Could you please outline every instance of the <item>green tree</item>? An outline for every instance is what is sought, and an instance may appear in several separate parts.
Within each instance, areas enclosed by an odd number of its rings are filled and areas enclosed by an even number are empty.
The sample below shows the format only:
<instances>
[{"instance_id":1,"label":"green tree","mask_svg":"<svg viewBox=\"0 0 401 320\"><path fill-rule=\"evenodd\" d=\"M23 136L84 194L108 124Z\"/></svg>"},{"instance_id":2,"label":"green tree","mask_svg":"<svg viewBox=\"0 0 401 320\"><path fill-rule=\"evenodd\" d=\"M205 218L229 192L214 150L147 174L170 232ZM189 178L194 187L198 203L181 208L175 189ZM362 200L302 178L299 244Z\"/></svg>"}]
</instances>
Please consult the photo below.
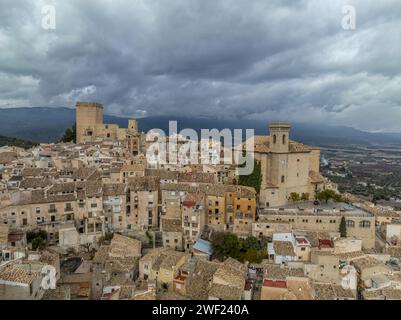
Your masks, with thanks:
<instances>
[{"instance_id":1,"label":"green tree","mask_svg":"<svg viewBox=\"0 0 401 320\"><path fill-rule=\"evenodd\" d=\"M39 249L42 250L46 247L47 241L41 238L41 237L38 237L34 238L31 244L32 244L32 249L35 250Z\"/></svg>"},{"instance_id":2,"label":"green tree","mask_svg":"<svg viewBox=\"0 0 401 320\"><path fill-rule=\"evenodd\" d=\"M296 202L300 201L301 198L299 194L295 192L294 192L290 193L288 200L289 199L291 201Z\"/></svg>"},{"instance_id":3,"label":"green tree","mask_svg":"<svg viewBox=\"0 0 401 320\"><path fill-rule=\"evenodd\" d=\"M15 146L20 147L26 149L28 149L39 145L39 143L34 142L16 138L10 137L0 136L0 147L3 146Z\"/></svg>"},{"instance_id":4,"label":"green tree","mask_svg":"<svg viewBox=\"0 0 401 320\"><path fill-rule=\"evenodd\" d=\"M310 197L310 194L308 193L302 193L301 197L301 201L308 201Z\"/></svg>"},{"instance_id":5,"label":"green tree","mask_svg":"<svg viewBox=\"0 0 401 320\"><path fill-rule=\"evenodd\" d=\"M257 262L258 258L258 252L255 248L251 248L247 250L244 256L244 261L247 261L251 263Z\"/></svg>"},{"instance_id":6,"label":"green tree","mask_svg":"<svg viewBox=\"0 0 401 320\"><path fill-rule=\"evenodd\" d=\"M48 236L46 231L42 230L38 230L34 231L31 231L27 232L27 242L32 244L32 250L43 249L45 248L47 244L47 240Z\"/></svg>"},{"instance_id":7,"label":"green tree","mask_svg":"<svg viewBox=\"0 0 401 320\"><path fill-rule=\"evenodd\" d=\"M240 185L249 186L255 188L256 192L260 193L262 178L261 167L261 163L255 159L254 160L254 168L252 173L248 175L240 175L238 179L239 186ZM241 166L241 167L245 166L245 164Z\"/></svg>"},{"instance_id":8,"label":"green tree","mask_svg":"<svg viewBox=\"0 0 401 320\"><path fill-rule=\"evenodd\" d=\"M66 129L64 134L60 141L63 142L72 142L76 143L76 124L75 124L70 128L68 128Z\"/></svg>"},{"instance_id":9,"label":"green tree","mask_svg":"<svg viewBox=\"0 0 401 320\"><path fill-rule=\"evenodd\" d=\"M225 233L219 232L213 234L212 241L213 256L221 260L227 257L231 257L236 259L240 259L241 251L242 247L241 242L235 234L227 232Z\"/></svg>"},{"instance_id":10,"label":"green tree","mask_svg":"<svg viewBox=\"0 0 401 320\"><path fill-rule=\"evenodd\" d=\"M325 203L328 203L329 200L332 199L336 201L336 198L338 201L338 195L335 191L330 189L328 189L321 191L316 194L316 198L321 201L325 201Z\"/></svg>"},{"instance_id":11,"label":"green tree","mask_svg":"<svg viewBox=\"0 0 401 320\"><path fill-rule=\"evenodd\" d=\"M347 237L346 222L344 215L341 220L339 229L340 235L342 238L346 238Z\"/></svg>"},{"instance_id":12,"label":"green tree","mask_svg":"<svg viewBox=\"0 0 401 320\"><path fill-rule=\"evenodd\" d=\"M225 233L223 239L223 241L221 247L221 252L223 256L228 256L233 258L237 258L240 256L241 244L240 240L238 238L235 234L231 233Z\"/></svg>"},{"instance_id":13,"label":"green tree","mask_svg":"<svg viewBox=\"0 0 401 320\"><path fill-rule=\"evenodd\" d=\"M260 250L261 248L259 241L256 237L252 236L248 236L244 241L242 246L244 250L254 249L256 250Z\"/></svg>"}]
</instances>

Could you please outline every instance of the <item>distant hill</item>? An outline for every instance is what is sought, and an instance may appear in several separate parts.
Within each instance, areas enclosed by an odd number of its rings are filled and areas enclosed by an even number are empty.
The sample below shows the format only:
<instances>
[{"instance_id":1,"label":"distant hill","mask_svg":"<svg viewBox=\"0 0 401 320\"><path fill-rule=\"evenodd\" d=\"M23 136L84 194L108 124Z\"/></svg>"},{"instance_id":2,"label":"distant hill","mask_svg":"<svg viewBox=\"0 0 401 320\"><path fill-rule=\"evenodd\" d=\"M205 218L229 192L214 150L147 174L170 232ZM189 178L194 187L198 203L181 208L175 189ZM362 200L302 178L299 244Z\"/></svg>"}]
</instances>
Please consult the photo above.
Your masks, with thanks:
<instances>
[{"instance_id":1,"label":"distant hill","mask_svg":"<svg viewBox=\"0 0 401 320\"><path fill-rule=\"evenodd\" d=\"M0 136L0 147L5 146L14 146L23 148L28 149L37 145L39 144L34 142L15 138L8 137L2 136Z\"/></svg>"},{"instance_id":2,"label":"distant hill","mask_svg":"<svg viewBox=\"0 0 401 320\"><path fill-rule=\"evenodd\" d=\"M62 136L66 128L71 127L75 121L75 109L65 108L49 108L37 107L35 108L22 108L0 109L0 135L19 138L39 142L53 142L59 140ZM344 126L329 126L318 124L308 124L292 123L291 139L303 142L308 144L320 146L330 144L401 144L401 134L381 133L371 133ZM268 121L254 120L224 120L201 118L171 117L164 116L162 117L151 117L139 119L139 124L140 130L146 132L153 128L158 128L168 132L168 120L178 120L178 130L185 128L193 128L199 132L201 128L208 129L216 128L220 130L224 128L235 129L254 129L256 134L267 134L268 130ZM104 119L105 123L114 123L126 128L129 120L126 118L105 115Z\"/></svg>"}]
</instances>

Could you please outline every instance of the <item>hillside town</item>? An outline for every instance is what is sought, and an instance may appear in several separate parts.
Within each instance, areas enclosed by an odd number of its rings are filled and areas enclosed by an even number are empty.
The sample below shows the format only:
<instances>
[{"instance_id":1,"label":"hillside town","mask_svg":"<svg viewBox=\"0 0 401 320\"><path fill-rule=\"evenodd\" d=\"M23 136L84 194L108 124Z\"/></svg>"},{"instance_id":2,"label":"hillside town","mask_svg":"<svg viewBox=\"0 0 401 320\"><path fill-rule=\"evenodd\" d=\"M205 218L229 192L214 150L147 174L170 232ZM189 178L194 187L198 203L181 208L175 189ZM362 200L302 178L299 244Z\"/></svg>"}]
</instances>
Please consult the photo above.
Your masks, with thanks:
<instances>
[{"instance_id":1,"label":"hillside town","mask_svg":"<svg viewBox=\"0 0 401 320\"><path fill-rule=\"evenodd\" d=\"M238 175L238 165L214 161L194 163L153 163L147 156L150 144L145 133L140 132L137 119L128 120L127 128L103 123L103 107L100 103L78 102L76 106L76 141L43 144L27 149L9 146L0 147L0 300L270 300L401 300L401 212L348 193L339 193L336 185L320 173L321 149L290 140L291 124L276 121L266 126L266 135L253 137L243 142L240 147L252 142L252 155L255 165L253 173L245 177ZM209 157L219 159L219 152L209 152Z\"/></svg>"}]
</instances>

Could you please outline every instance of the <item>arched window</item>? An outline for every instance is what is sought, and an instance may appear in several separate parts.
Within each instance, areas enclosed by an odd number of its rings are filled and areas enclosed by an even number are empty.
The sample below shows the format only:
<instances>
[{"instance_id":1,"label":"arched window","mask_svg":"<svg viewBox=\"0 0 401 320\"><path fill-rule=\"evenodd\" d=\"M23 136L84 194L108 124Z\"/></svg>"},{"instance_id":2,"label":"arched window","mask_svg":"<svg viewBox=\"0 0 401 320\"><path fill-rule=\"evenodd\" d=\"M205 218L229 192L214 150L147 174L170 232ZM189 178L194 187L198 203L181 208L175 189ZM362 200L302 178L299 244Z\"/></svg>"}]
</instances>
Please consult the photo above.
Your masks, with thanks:
<instances>
[{"instance_id":1,"label":"arched window","mask_svg":"<svg viewBox=\"0 0 401 320\"><path fill-rule=\"evenodd\" d=\"M285 144L286 144L286 135L283 135L282 138L282 143Z\"/></svg>"},{"instance_id":2,"label":"arched window","mask_svg":"<svg viewBox=\"0 0 401 320\"><path fill-rule=\"evenodd\" d=\"M281 176L281 183L284 183L285 181L285 176L283 176L285 175Z\"/></svg>"},{"instance_id":3,"label":"arched window","mask_svg":"<svg viewBox=\"0 0 401 320\"><path fill-rule=\"evenodd\" d=\"M352 220L347 220L346 223L346 227L349 228L354 228L355 226L355 222Z\"/></svg>"},{"instance_id":4,"label":"arched window","mask_svg":"<svg viewBox=\"0 0 401 320\"><path fill-rule=\"evenodd\" d=\"M363 220L365 221L361 221L359 225L361 229L362 228L370 228L371 225L370 221L367 221Z\"/></svg>"},{"instance_id":5,"label":"arched window","mask_svg":"<svg viewBox=\"0 0 401 320\"><path fill-rule=\"evenodd\" d=\"M273 135L273 144L276 144L277 140L277 139L276 135Z\"/></svg>"},{"instance_id":6,"label":"arched window","mask_svg":"<svg viewBox=\"0 0 401 320\"><path fill-rule=\"evenodd\" d=\"M365 228L369 228L371 224L370 225L370 221L361 221L360 223L360 227Z\"/></svg>"}]
</instances>

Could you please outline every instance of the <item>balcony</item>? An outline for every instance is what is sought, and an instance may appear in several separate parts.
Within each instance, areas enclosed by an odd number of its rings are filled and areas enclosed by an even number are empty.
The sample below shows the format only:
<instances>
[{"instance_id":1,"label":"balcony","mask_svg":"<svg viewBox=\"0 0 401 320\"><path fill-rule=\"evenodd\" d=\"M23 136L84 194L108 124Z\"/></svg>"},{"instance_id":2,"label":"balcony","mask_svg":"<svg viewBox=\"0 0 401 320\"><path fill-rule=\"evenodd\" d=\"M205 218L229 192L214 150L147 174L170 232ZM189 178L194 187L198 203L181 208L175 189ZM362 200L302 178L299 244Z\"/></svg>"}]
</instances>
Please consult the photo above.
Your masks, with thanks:
<instances>
[{"instance_id":1,"label":"balcony","mask_svg":"<svg viewBox=\"0 0 401 320\"><path fill-rule=\"evenodd\" d=\"M64 210L66 212L72 212L73 210L73 208L71 207L65 207Z\"/></svg>"},{"instance_id":2,"label":"balcony","mask_svg":"<svg viewBox=\"0 0 401 320\"><path fill-rule=\"evenodd\" d=\"M49 208L49 213L57 213L57 209L53 208L51 208L50 210Z\"/></svg>"}]
</instances>

